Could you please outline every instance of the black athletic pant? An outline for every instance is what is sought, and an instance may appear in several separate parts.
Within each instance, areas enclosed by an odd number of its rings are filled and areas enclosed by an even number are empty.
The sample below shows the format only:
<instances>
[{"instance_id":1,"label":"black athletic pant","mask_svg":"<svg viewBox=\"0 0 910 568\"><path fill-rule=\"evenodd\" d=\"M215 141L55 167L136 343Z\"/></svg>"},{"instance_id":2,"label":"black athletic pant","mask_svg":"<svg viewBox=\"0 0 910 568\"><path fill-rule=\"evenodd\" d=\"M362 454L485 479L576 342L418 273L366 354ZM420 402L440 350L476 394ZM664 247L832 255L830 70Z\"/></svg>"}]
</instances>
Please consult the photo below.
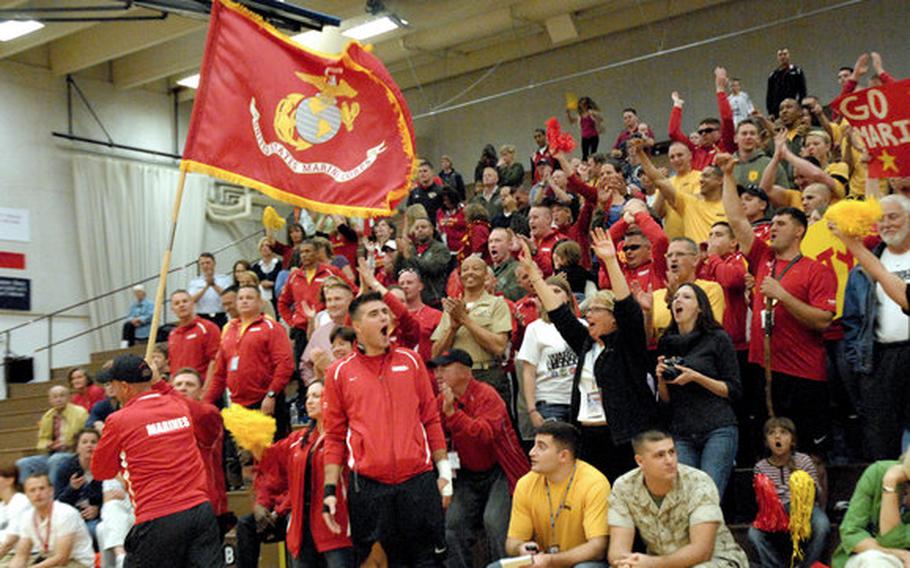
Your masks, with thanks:
<instances>
[{"instance_id":1,"label":"black athletic pant","mask_svg":"<svg viewBox=\"0 0 910 568\"><path fill-rule=\"evenodd\" d=\"M908 369L910 369L910 342L898 342L888 344L876 343L874 347L874 356L873 373L859 377L863 414L865 443L869 458L873 460L896 459L901 453L901 441L903 430L910 423L908 409L910 405L910 390L907 385Z\"/></svg>"},{"instance_id":2,"label":"black athletic pant","mask_svg":"<svg viewBox=\"0 0 910 568\"><path fill-rule=\"evenodd\" d=\"M405 566L414 567L442 567L447 553L444 514L435 471L427 471L398 484L386 484L353 474L348 492L348 505L356 567L362 564L368 557L374 542L380 542L387 556L389 567Z\"/></svg>"},{"instance_id":3,"label":"black athletic pant","mask_svg":"<svg viewBox=\"0 0 910 568\"><path fill-rule=\"evenodd\" d=\"M127 553L124 565L127 568L158 568L168 566L186 568L209 568L225 566L222 544L217 521L210 503L206 502L189 509L135 525L127 535L124 545Z\"/></svg>"}]
</instances>

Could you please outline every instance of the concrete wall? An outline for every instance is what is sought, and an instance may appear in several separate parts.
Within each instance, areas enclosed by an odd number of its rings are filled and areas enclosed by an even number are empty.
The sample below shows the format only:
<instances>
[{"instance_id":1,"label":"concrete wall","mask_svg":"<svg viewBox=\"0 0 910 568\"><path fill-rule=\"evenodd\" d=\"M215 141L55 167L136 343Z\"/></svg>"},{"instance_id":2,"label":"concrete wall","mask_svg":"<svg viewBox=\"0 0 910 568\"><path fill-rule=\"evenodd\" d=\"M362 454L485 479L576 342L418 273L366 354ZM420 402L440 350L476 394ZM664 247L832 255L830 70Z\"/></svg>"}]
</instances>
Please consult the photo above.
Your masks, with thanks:
<instances>
[{"instance_id":1,"label":"concrete wall","mask_svg":"<svg viewBox=\"0 0 910 568\"><path fill-rule=\"evenodd\" d=\"M522 157L533 152L532 131L554 115L564 120L564 95L566 91L592 96L606 114L605 133L601 138L601 148L611 145L622 125L620 117L623 106L635 106L643 120L651 125L659 139L666 139L671 90L679 90L686 102L683 127L687 132L695 128L700 118L717 115L713 83L713 67L723 64L732 76L740 77L753 100L764 112L765 80L776 65L776 48L789 46L793 63L800 65L807 75L809 91L828 101L838 93L835 74L840 65L852 65L860 51L882 52L886 66L896 77L910 76L910 45L906 43L910 3L904 0L869 0L821 14L716 41L710 39L841 3L836 1L800 0L740 0L664 22L604 37L500 65L499 69L452 104L459 104L582 71L699 42L705 44L545 86L530 89L415 121L419 152L437 161L442 153L450 154L466 178L471 175L483 144L515 143ZM481 71L405 91L413 114L417 117L469 87L485 72Z\"/></svg>"},{"instance_id":2,"label":"concrete wall","mask_svg":"<svg viewBox=\"0 0 910 568\"><path fill-rule=\"evenodd\" d=\"M26 257L26 270L0 269L0 276L30 278L32 288L32 312L0 311L0 331L85 299L86 295L78 249L78 235L73 217L74 203L71 157L74 152L92 151L113 154L104 148L72 143L51 136L51 131L67 131L66 79L52 76L46 69L8 61L0 61L0 162L0 207L28 209L30 215L31 242L0 241L0 251L23 253ZM173 102L169 96L143 90L117 91L107 81L80 77L77 81L116 142L173 153ZM30 354L37 348L48 343L49 331L45 321L11 333L10 350L17 354ZM87 362L90 351L97 347L91 344L90 336L85 336L53 349L53 367L59 367ZM87 310L78 308L53 318L53 340L58 340L90 328ZM198 249L214 249L234 239L226 227L199 219L184 219L181 223L206 223L205 236ZM103 139L103 134L80 101L74 99L74 133L83 136ZM47 378L47 351L35 355L36 376ZM181 105L180 139L185 138L191 103ZM218 256L225 271L240 252L232 249ZM118 153L125 158L148 159L167 165L175 162L156 160L133 153ZM6 351L6 335L0 335L0 354ZM255 242L251 242L246 253L255 255ZM149 275L156 273L158 265L149 267ZM109 289L126 283L111 282ZM162 207L170 208L171 203L161 203ZM99 218L98 222L115 222Z\"/></svg>"}]
</instances>

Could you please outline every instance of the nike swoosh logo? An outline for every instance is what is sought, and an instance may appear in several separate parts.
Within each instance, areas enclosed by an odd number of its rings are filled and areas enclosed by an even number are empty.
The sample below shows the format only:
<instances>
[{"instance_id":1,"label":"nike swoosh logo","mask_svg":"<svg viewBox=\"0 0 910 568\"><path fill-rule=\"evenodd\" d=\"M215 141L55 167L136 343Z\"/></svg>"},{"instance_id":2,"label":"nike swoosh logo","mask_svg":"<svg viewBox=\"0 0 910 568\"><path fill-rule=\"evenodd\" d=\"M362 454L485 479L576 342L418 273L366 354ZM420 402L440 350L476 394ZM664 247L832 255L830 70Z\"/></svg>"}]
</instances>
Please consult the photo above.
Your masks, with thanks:
<instances>
[{"instance_id":1,"label":"nike swoosh logo","mask_svg":"<svg viewBox=\"0 0 910 568\"><path fill-rule=\"evenodd\" d=\"M437 555L445 553L447 551L447 547L442 547L444 548L434 548L434 551Z\"/></svg>"},{"instance_id":2,"label":"nike swoosh logo","mask_svg":"<svg viewBox=\"0 0 910 568\"><path fill-rule=\"evenodd\" d=\"M825 441L827 437L827 435L825 435L817 439L813 438L813 443L814 445L818 445Z\"/></svg>"}]
</instances>

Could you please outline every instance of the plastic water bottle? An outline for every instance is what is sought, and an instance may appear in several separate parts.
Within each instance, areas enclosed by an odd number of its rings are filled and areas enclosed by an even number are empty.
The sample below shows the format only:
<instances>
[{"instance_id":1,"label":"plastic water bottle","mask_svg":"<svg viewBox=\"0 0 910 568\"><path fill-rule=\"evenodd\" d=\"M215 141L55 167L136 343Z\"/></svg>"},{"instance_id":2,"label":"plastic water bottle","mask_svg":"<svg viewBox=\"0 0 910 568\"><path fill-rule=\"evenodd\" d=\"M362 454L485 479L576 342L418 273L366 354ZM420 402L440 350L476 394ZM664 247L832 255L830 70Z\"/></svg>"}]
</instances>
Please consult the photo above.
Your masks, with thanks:
<instances>
[{"instance_id":1,"label":"plastic water bottle","mask_svg":"<svg viewBox=\"0 0 910 568\"><path fill-rule=\"evenodd\" d=\"M297 406L296 401L292 401L290 405L290 424L293 426L298 424L299 414Z\"/></svg>"}]
</instances>

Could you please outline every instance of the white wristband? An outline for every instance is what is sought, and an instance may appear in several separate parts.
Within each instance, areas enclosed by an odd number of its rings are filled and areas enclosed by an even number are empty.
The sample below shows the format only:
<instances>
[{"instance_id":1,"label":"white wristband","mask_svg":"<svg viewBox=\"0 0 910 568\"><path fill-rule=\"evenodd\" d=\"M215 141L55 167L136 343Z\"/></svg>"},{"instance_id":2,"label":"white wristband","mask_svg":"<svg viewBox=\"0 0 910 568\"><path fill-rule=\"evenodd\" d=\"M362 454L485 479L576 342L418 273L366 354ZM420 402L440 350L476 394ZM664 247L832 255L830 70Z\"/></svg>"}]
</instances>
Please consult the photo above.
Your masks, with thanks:
<instances>
[{"instance_id":1,"label":"white wristband","mask_svg":"<svg viewBox=\"0 0 910 568\"><path fill-rule=\"evenodd\" d=\"M448 482L442 490L442 496L444 497L453 495L453 474L451 465L448 459L442 459L436 462L438 473L438 477L447 481Z\"/></svg>"}]
</instances>

